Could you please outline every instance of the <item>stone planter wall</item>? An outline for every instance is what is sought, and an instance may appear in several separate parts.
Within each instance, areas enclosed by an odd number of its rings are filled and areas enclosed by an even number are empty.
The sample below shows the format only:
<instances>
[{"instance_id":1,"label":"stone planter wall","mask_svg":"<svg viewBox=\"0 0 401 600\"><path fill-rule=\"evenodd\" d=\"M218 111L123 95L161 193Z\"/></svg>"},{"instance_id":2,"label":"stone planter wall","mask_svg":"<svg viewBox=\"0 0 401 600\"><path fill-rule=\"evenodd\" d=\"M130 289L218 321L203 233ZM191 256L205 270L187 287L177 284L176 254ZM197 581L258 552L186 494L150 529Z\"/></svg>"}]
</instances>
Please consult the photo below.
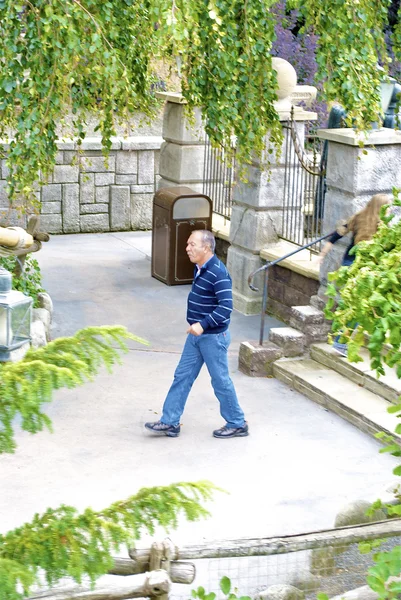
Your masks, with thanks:
<instances>
[{"instance_id":1,"label":"stone planter wall","mask_svg":"<svg viewBox=\"0 0 401 600\"><path fill-rule=\"evenodd\" d=\"M51 233L103 232L123 230L152 229L152 209L153 197L158 184L159 156L162 138L155 136L146 137L114 138L108 161L102 156L100 138L87 138L82 142L79 152L76 140L59 141L55 168L47 183L36 192L41 203L41 228ZM5 160L1 160L0 205L1 216L6 216L8 211L8 201L5 189L6 185L7 170Z\"/></svg>"}]
</instances>

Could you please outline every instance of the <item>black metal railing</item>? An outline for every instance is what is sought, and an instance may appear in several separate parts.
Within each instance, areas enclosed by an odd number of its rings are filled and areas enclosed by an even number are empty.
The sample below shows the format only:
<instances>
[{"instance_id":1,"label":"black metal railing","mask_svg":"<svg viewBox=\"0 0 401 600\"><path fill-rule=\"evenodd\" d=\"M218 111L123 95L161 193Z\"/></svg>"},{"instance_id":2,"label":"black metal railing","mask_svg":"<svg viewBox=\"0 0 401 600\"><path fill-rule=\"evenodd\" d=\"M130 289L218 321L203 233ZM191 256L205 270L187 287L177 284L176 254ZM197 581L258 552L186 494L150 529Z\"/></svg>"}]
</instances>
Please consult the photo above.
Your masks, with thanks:
<instances>
[{"instance_id":1,"label":"black metal railing","mask_svg":"<svg viewBox=\"0 0 401 600\"><path fill-rule=\"evenodd\" d=\"M264 271L264 278L263 291L261 315L260 335L259 340L259 345L262 346L264 337L264 325L267 305L268 283L268 269L273 266L305 249L309 248L313 246L316 247L320 242L334 234L335 232L333 231L300 247L273 261L267 263L250 274L248 278L248 285L252 291L258 292L259 288L255 287L252 283L253 278L260 272Z\"/></svg>"},{"instance_id":2,"label":"black metal railing","mask_svg":"<svg viewBox=\"0 0 401 600\"><path fill-rule=\"evenodd\" d=\"M298 134L293 111L290 120L283 124L285 140L284 155L283 216L281 231L278 232L280 237L301 246L313 240L320 234L323 227L325 186L325 168L323 143L317 138L312 136L307 139L305 146ZM320 246L316 245L313 250L320 251Z\"/></svg>"},{"instance_id":3,"label":"black metal railing","mask_svg":"<svg viewBox=\"0 0 401 600\"><path fill-rule=\"evenodd\" d=\"M203 193L210 197L213 203L213 212L219 214L228 219L231 217L232 203L232 195L234 178L235 162L235 155L228 161L225 155L224 149L219 149L213 148L207 135L205 141L205 150L203 184Z\"/></svg>"}]
</instances>

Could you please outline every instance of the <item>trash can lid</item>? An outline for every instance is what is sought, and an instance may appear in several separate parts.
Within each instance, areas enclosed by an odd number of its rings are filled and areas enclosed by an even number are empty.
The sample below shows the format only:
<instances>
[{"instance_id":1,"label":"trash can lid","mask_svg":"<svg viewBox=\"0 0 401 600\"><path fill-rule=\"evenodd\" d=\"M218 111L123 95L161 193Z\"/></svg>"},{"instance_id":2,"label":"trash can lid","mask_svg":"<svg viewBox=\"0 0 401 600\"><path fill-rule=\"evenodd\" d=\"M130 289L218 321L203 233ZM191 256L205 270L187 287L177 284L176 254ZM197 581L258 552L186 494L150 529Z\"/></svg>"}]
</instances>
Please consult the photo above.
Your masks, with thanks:
<instances>
[{"instance_id":1,"label":"trash can lid","mask_svg":"<svg viewBox=\"0 0 401 600\"><path fill-rule=\"evenodd\" d=\"M166 187L160 189L155 193L153 203L159 206L166 208L171 208L175 201L180 198L192 198L197 197L206 199L212 204L211 198L202 193L197 192L188 187L184 186L178 186L176 187Z\"/></svg>"}]
</instances>

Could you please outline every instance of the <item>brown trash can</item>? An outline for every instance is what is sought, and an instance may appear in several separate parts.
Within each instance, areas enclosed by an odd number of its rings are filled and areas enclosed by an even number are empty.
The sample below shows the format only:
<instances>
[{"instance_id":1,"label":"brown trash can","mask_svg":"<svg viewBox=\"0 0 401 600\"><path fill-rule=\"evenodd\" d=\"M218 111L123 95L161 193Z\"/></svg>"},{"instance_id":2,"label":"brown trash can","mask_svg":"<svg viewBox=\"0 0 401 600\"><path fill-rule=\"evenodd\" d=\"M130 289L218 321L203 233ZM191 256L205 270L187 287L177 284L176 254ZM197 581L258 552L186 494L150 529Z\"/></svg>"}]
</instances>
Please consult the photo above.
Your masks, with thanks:
<instances>
[{"instance_id":1,"label":"brown trash can","mask_svg":"<svg viewBox=\"0 0 401 600\"><path fill-rule=\"evenodd\" d=\"M187 187L164 187L155 193L153 203L152 252L151 275L168 285L187 284L193 282L194 264L190 262L186 252L187 241L193 230L206 229L211 231L212 221L212 201L208 196L198 193Z\"/></svg>"}]
</instances>

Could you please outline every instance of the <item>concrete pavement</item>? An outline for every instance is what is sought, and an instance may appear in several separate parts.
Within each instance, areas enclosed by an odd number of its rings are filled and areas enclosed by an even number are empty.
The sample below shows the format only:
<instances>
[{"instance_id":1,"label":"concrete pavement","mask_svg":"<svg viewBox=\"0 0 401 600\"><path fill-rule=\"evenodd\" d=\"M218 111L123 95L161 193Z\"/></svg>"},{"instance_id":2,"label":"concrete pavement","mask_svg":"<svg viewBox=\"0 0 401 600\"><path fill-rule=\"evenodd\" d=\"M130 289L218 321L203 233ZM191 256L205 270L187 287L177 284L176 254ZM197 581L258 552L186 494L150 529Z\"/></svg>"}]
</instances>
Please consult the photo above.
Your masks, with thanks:
<instances>
[{"instance_id":1,"label":"concrete pavement","mask_svg":"<svg viewBox=\"0 0 401 600\"><path fill-rule=\"evenodd\" d=\"M89 505L97 509L136 492L140 487L207 478L230 493L217 495L209 507L212 515L207 521L191 524L182 522L172 537L179 544L211 539L288 534L332 526L338 508L356 498L375 499L392 478L391 470L397 463L392 456L378 454L380 445L351 425L274 379L252 379L237 371L237 352L240 341L258 338L259 317L246 317L235 312L232 321L233 342L230 357L233 379L250 427L250 437L216 441L211 435L212 430L222 423L207 372L203 370L191 393L183 419L182 435L177 439L151 437L143 428L144 421L157 419L185 338L185 309L188 286L169 287L150 277L150 234L145 232L53 236L37 256L42 269L45 287L54 301L54 336L71 335L78 329L89 325L122 324L134 333L150 341L149 348L130 342L130 351L111 375L104 373L81 388L58 391L46 411L53 421L54 433L45 432L34 435L17 432L18 448L15 455L0 455L0 532L15 527L49 506L72 504L81 509Z\"/></svg>"}]
</instances>

